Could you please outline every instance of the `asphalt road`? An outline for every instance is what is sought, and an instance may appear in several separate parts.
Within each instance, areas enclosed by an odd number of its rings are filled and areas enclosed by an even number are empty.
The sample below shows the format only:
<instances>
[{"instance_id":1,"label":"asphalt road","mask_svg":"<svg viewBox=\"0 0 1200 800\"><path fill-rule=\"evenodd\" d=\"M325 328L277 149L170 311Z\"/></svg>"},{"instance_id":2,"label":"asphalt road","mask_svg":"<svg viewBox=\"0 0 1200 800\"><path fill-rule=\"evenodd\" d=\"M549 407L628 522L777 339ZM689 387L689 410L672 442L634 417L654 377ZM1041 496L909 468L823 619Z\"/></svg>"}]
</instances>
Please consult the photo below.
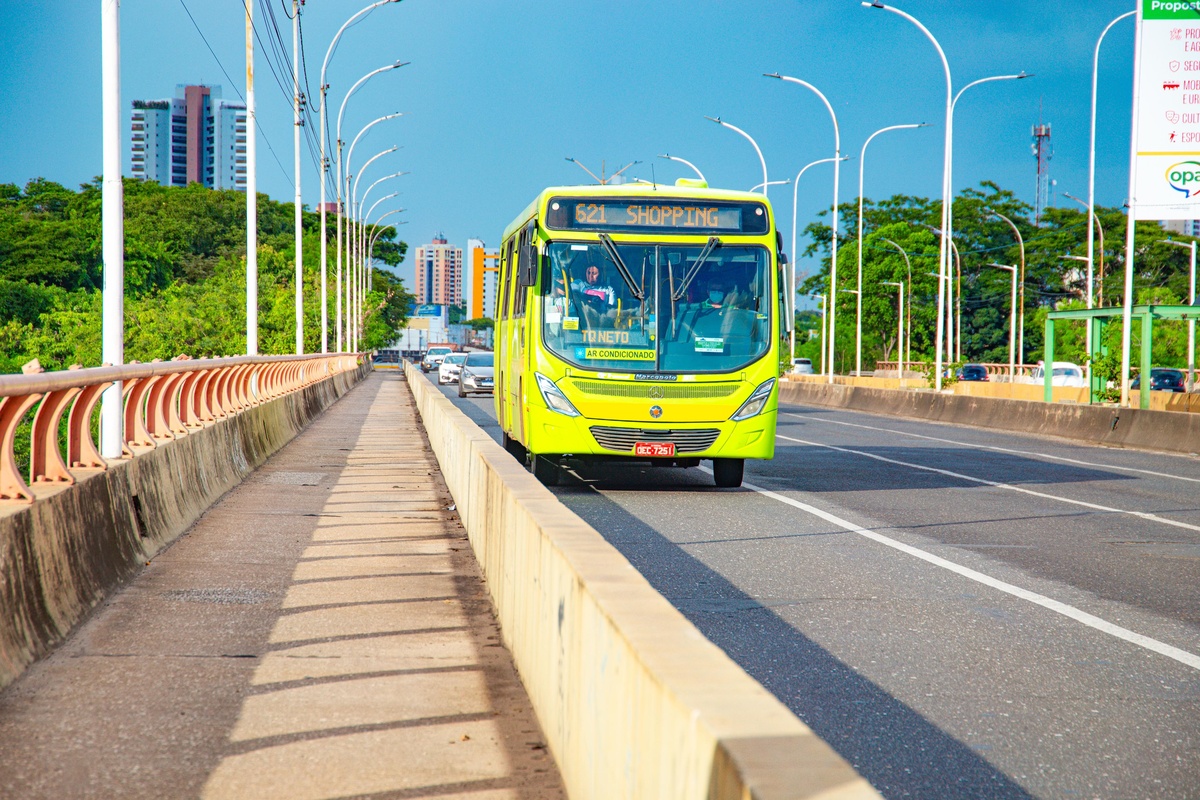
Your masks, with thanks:
<instances>
[{"instance_id":1,"label":"asphalt road","mask_svg":"<svg viewBox=\"0 0 1200 800\"><path fill-rule=\"evenodd\" d=\"M1075 445L1063 441L793 405L781 409L776 458L769 462L748 462L742 490L716 490L706 470L610 466L571 473L555 495L607 537L668 599L890 798L1200 798L1200 459ZM491 397L461 400L447 387L452 399L497 439Z\"/></svg>"}]
</instances>

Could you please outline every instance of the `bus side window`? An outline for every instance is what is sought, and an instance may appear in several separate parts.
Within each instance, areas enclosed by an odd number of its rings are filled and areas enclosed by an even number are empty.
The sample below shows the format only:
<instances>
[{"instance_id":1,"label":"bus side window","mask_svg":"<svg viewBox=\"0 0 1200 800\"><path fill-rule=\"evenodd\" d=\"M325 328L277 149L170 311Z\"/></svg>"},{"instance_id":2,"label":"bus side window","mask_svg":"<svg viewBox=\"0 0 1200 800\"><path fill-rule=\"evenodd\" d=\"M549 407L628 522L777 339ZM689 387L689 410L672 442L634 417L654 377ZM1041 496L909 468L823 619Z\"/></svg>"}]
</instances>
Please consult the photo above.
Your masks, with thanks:
<instances>
[{"instance_id":1,"label":"bus side window","mask_svg":"<svg viewBox=\"0 0 1200 800\"><path fill-rule=\"evenodd\" d=\"M498 300L498 306L497 320L505 320L509 318L508 308L509 288L512 276L512 259L511 259L513 239L509 239L503 246L502 253L502 285Z\"/></svg>"},{"instance_id":2,"label":"bus side window","mask_svg":"<svg viewBox=\"0 0 1200 800\"><path fill-rule=\"evenodd\" d=\"M528 228L521 228L516 246L516 257L513 272L512 284L516 293L514 300L514 317L520 317L524 316L527 289L523 282L522 277L527 273L528 265Z\"/></svg>"}]
</instances>

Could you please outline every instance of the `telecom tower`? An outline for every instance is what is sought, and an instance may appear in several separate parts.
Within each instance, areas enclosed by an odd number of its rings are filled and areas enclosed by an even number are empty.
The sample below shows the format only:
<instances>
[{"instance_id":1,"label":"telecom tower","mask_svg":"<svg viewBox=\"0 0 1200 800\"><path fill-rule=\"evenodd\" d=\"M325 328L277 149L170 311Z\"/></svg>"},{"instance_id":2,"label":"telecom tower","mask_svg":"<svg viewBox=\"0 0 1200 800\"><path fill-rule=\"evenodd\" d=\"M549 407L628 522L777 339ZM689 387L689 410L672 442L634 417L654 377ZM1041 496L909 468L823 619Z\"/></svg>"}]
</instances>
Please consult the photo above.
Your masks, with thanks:
<instances>
[{"instance_id":1,"label":"telecom tower","mask_svg":"<svg viewBox=\"0 0 1200 800\"><path fill-rule=\"evenodd\" d=\"M1049 189L1050 185L1048 165L1053 153L1051 142L1051 126L1040 122L1032 128L1032 151L1037 163L1037 179L1035 199L1035 226L1040 227L1040 218L1043 211L1049 204Z\"/></svg>"}]
</instances>

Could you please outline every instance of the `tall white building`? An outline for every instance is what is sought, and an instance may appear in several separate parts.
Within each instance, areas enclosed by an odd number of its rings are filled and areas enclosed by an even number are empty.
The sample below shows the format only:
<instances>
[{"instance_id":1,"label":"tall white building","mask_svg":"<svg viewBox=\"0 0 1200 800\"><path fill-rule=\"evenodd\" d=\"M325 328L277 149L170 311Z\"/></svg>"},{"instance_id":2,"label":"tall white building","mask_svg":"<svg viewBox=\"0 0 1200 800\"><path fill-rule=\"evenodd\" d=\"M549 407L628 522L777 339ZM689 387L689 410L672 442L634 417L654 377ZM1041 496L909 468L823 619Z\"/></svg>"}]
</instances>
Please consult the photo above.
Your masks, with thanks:
<instances>
[{"instance_id":1,"label":"tall white building","mask_svg":"<svg viewBox=\"0 0 1200 800\"><path fill-rule=\"evenodd\" d=\"M220 87L178 85L175 97L166 100L132 101L131 130L131 175L136 178L173 186L184 186L190 183L199 183L209 188L246 190L246 110L243 104L220 100Z\"/></svg>"},{"instance_id":2,"label":"tall white building","mask_svg":"<svg viewBox=\"0 0 1200 800\"><path fill-rule=\"evenodd\" d=\"M474 318L477 310L482 309L478 316L489 317L493 314L496 301L497 271L484 271L483 276L483 288L481 302L476 303L475 290L476 283L475 268L475 250L487 252L485 244L480 238L469 238L466 244L464 270L466 277L464 283L464 300L469 318ZM489 266L496 268L497 264L494 260L489 263L485 262Z\"/></svg>"}]
</instances>

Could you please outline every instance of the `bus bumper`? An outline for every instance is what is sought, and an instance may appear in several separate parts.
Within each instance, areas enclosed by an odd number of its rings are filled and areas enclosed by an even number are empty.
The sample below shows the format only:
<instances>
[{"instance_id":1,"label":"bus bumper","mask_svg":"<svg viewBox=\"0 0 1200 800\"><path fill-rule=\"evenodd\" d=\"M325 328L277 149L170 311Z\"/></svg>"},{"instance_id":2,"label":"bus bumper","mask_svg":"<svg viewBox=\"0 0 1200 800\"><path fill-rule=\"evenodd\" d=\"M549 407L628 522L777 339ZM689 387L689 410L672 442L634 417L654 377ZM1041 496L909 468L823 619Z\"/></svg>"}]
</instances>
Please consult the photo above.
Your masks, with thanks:
<instances>
[{"instance_id":1,"label":"bus bumper","mask_svg":"<svg viewBox=\"0 0 1200 800\"><path fill-rule=\"evenodd\" d=\"M729 420L711 423L677 423L673 424L639 423L623 420L601 420L570 417L542 408L529 408L525 445L533 455L560 456L610 456L656 460L649 456L635 456L633 447L635 441L658 442L674 442L677 452L669 459L687 459L691 458L772 459L774 454L777 410L773 407L754 417L738 422ZM706 444L714 431L716 435L710 444Z\"/></svg>"}]
</instances>

